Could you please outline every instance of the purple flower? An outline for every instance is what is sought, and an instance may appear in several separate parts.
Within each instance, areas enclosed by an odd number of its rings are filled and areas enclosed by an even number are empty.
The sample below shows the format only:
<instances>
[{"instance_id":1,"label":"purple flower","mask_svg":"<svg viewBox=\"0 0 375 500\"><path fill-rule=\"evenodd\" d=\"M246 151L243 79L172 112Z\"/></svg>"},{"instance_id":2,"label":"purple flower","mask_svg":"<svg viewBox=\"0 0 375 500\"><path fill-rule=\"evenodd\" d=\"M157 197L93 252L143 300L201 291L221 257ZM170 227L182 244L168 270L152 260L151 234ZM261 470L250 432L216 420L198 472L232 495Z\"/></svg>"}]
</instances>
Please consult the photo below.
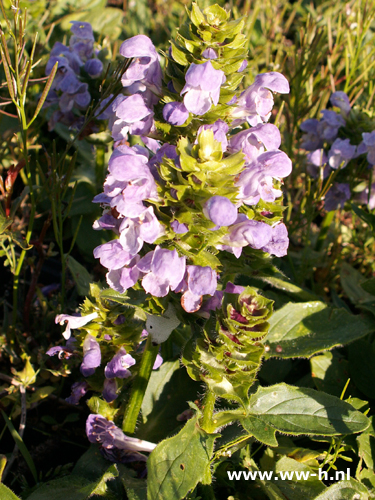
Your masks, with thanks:
<instances>
[{"instance_id":1,"label":"purple flower","mask_svg":"<svg viewBox=\"0 0 375 500\"><path fill-rule=\"evenodd\" d=\"M330 100L332 105L338 107L346 116L350 113L351 107L349 100L349 99L346 93L341 91L336 91L331 95Z\"/></svg>"},{"instance_id":2,"label":"purple flower","mask_svg":"<svg viewBox=\"0 0 375 500\"><path fill-rule=\"evenodd\" d=\"M203 208L204 215L218 226L228 226L232 224L236 221L237 217L237 209L235 205L227 198L222 196L213 196L206 202Z\"/></svg>"},{"instance_id":3,"label":"purple flower","mask_svg":"<svg viewBox=\"0 0 375 500\"><path fill-rule=\"evenodd\" d=\"M346 123L344 118L340 115L333 111L329 110L324 110L320 113L324 116L319 122L317 128L318 135L324 140L330 142L334 141L336 138L340 127L345 126Z\"/></svg>"},{"instance_id":4,"label":"purple flower","mask_svg":"<svg viewBox=\"0 0 375 500\"><path fill-rule=\"evenodd\" d=\"M99 219L94 222L92 227L96 230L100 230L105 229L114 231L117 234L119 234L119 229L121 222L121 220L114 217L109 212L105 212Z\"/></svg>"},{"instance_id":5,"label":"purple flower","mask_svg":"<svg viewBox=\"0 0 375 500\"><path fill-rule=\"evenodd\" d=\"M133 135L146 135L151 131L153 124L153 119L154 113L146 104L144 100L140 94L135 94L127 97L120 94L112 104L112 109L114 114L110 119L108 125L112 132L112 136L116 142L117 141L127 138L127 134L129 133Z\"/></svg>"},{"instance_id":6,"label":"purple flower","mask_svg":"<svg viewBox=\"0 0 375 500\"><path fill-rule=\"evenodd\" d=\"M98 313L96 312L91 313L91 314L83 316L79 315L75 316L64 314L57 315L55 319L55 323L62 325L66 322L66 328L63 334L64 338L67 340L71 337L71 329L81 328L87 324L94 319L98 317Z\"/></svg>"},{"instance_id":7,"label":"purple flower","mask_svg":"<svg viewBox=\"0 0 375 500\"><path fill-rule=\"evenodd\" d=\"M231 137L229 143L229 152L234 153L242 150L245 155L246 162L249 163L256 159L258 156L266 151L274 150L278 150L281 144L281 137L278 128L272 124L259 124L256 126L242 131L232 136Z\"/></svg>"},{"instance_id":8,"label":"purple flower","mask_svg":"<svg viewBox=\"0 0 375 500\"><path fill-rule=\"evenodd\" d=\"M88 334L85 338L83 345L83 361L80 368L82 375L86 377L90 376L94 374L95 370L101 363L101 352L99 343L95 339L92 335Z\"/></svg>"},{"instance_id":9,"label":"purple flower","mask_svg":"<svg viewBox=\"0 0 375 500\"><path fill-rule=\"evenodd\" d=\"M241 294L245 289L245 287L238 285L234 285L233 283L229 282L228 282L226 286L225 291L227 293L237 294Z\"/></svg>"},{"instance_id":10,"label":"purple flower","mask_svg":"<svg viewBox=\"0 0 375 500\"><path fill-rule=\"evenodd\" d=\"M272 228L267 224L259 221L249 220L244 214L240 214L243 216L238 218L241 221L235 224L230 227L228 233L222 240L224 244L233 247L244 247L248 245L255 249L262 249L272 240Z\"/></svg>"},{"instance_id":11,"label":"purple flower","mask_svg":"<svg viewBox=\"0 0 375 500\"><path fill-rule=\"evenodd\" d=\"M72 338L71 338L67 341L65 346L55 346L49 349L46 353L47 355L52 356L58 354L58 358L61 359L69 359L72 355L75 347L76 341L76 339Z\"/></svg>"},{"instance_id":12,"label":"purple flower","mask_svg":"<svg viewBox=\"0 0 375 500\"><path fill-rule=\"evenodd\" d=\"M145 211L137 218L126 218L122 220L120 227L120 237L119 239L124 250L133 255L137 254L143 246L143 242L152 243L164 233L163 228L154 214L152 206L144 210Z\"/></svg>"},{"instance_id":13,"label":"purple flower","mask_svg":"<svg viewBox=\"0 0 375 500\"><path fill-rule=\"evenodd\" d=\"M247 68L248 64L248 61L247 60L243 60L243 61L239 69L238 68L238 72L242 72L243 71Z\"/></svg>"},{"instance_id":14,"label":"purple flower","mask_svg":"<svg viewBox=\"0 0 375 500\"><path fill-rule=\"evenodd\" d=\"M88 439L91 443L97 443L102 444L103 448L111 450L116 448L121 450L138 451L151 452L156 446L155 444L135 438L131 438L125 435L113 422L108 420L100 415L90 414L86 422L86 432Z\"/></svg>"},{"instance_id":15,"label":"purple flower","mask_svg":"<svg viewBox=\"0 0 375 500\"><path fill-rule=\"evenodd\" d=\"M130 263L133 256L136 252L132 255L129 251L125 250L119 240L113 240L95 248L93 252L94 257L100 259L100 263L105 267L113 270L120 269L124 266Z\"/></svg>"},{"instance_id":16,"label":"purple flower","mask_svg":"<svg viewBox=\"0 0 375 500\"><path fill-rule=\"evenodd\" d=\"M318 128L319 122L317 119L308 119L301 124L300 129L306 133L302 135L301 148L302 148L308 151L313 151L319 149L323 146L323 141L318 132Z\"/></svg>"},{"instance_id":17,"label":"purple flower","mask_svg":"<svg viewBox=\"0 0 375 500\"><path fill-rule=\"evenodd\" d=\"M229 130L229 125L220 119L212 124L207 124L203 125L198 129L197 134L197 138L203 130L212 130L214 135L214 139L222 144L222 152L226 152L228 144L228 140L226 136Z\"/></svg>"},{"instance_id":18,"label":"purple flower","mask_svg":"<svg viewBox=\"0 0 375 500\"><path fill-rule=\"evenodd\" d=\"M362 133L363 143L366 148L367 152L367 160L371 165L375 165L375 131L370 132L372 133Z\"/></svg>"},{"instance_id":19,"label":"purple flower","mask_svg":"<svg viewBox=\"0 0 375 500\"><path fill-rule=\"evenodd\" d=\"M267 245L262 248L262 250L278 257L281 257L287 255L287 249L289 245L288 233L285 224L281 223L273 227L272 230L271 240L267 244Z\"/></svg>"},{"instance_id":20,"label":"purple flower","mask_svg":"<svg viewBox=\"0 0 375 500\"><path fill-rule=\"evenodd\" d=\"M119 351L115 355L110 362L106 365L104 373L106 378L110 379L115 378L127 378L131 376L131 372L127 369L132 366L136 363L135 359L129 354L127 354L125 348L121 347Z\"/></svg>"},{"instance_id":21,"label":"purple flower","mask_svg":"<svg viewBox=\"0 0 375 500\"><path fill-rule=\"evenodd\" d=\"M370 188L370 198L369 195L369 188L367 187L361 192L357 194L356 198L359 203L362 204L367 204L369 209L372 210L375 208L375 184L373 183Z\"/></svg>"},{"instance_id":22,"label":"purple flower","mask_svg":"<svg viewBox=\"0 0 375 500\"><path fill-rule=\"evenodd\" d=\"M175 290L183 278L185 273L186 261L186 257L179 257L176 250L171 251L157 246L153 252L150 252L140 260L137 266L141 272L147 273L142 280L142 285L146 292L158 297L162 297L167 295L170 289Z\"/></svg>"},{"instance_id":23,"label":"purple flower","mask_svg":"<svg viewBox=\"0 0 375 500\"><path fill-rule=\"evenodd\" d=\"M86 61L84 68L91 78L97 78L101 75L103 70L103 66L102 62L98 59L97 58L93 58Z\"/></svg>"},{"instance_id":24,"label":"purple flower","mask_svg":"<svg viewBox=\"0 0 375 500\"><path fill-rule=\"evenodd\" d=\"M182 223L180 223L176 220L175 220L171 222L171 227L173 231L177 234L184 234L189 231L188 227L186 224Z\"/></svg>"},{"instance_id":25,"label":"purple flower","mask_svg":"<svg viewBox=\"0 0 375 500\"><path fill-rule=\"evenodd\" d=\"M334 169L338 169L339 167L344 168L348 163L356 154L356 146L351 145L349 139L342 140L338 138L333 143L328 153L328 162L330 166Z\"/></svg>"},{"instance_id":26,"label":"purple flower","mask_svg":"<svg viewBox=\"0 0 375 500\"><path fill-rule=\"evenodd\" d=\"M189 116L189 112L186 108L183 102L170 102L165 105L163 109L163 116L166 121L171 124L176 126L180 126L185 123Z\"/></svg>"},{"instance_id":27,"label":"purple flower","mask_svg":"<svg viewBox=\"0 0 375 500\"><path fill-rule=\"evenodd\" d=\"M106 278L108 285L113 289L121 293L130 288L137 282L140 276L140 272L138 268L137 269L137 264L140 258L137 254L130 262L127 267L121 268L123 269L111 270L107 273Z\"/></svg>"},{"instance_id":28,"label":"purple flower","mask_svg":"<svg viewBox=\"0 0 375 500\"><path fill-rule=\"evenodd\" d=\"M162 76L161 69L159 61L159 57L151 40L146 35L137 35L122 43L120 50L120 54L128 59L133 58L132 62L122 77L122 83L124 87L128 87L132 85L136 82L143 84L145 88L147 87L153 89L156 93L160 92Z\"/></svg>"},{"instance_id":29,"label":"purple flower","mask_svg":"<svg viewBox=\"0 0 375 500\"><path fill-rule=\"evenodd\" d=\"M335 210L339 208L343 208L345 203L350 197L350 188L348 184L342 183L338 183L333 185L326 195L324 205L326 210L329 211Z\"/></svg>"},{"instance_id":30,"label":"purple flower","mask_svg":"<svg viewBox=\"0 0 375 500\"><path fill-rule=\"evenodd\" d=\"M88 389L88 384L85 382L76 382L72 385L71 390L71 395L67 398L65 399L67 403L74 405L77 405L82 397L87 393Z\"/></svg>"},{"instance_id":31,"label":"purple flower","mask_svg":"<svg viewBox=\"0 0 375 500\"><path fill-rule=\"evenodd\" d=\"M115 379L110 379L106 378L104 381L102 395L105 401L109 403L113 401L118 398L117 392L118 386L117 388L117 383Z\"/></svg>"},{"instance_id":32,"label":"purple flower","mask_svg":"<svg viewBox=\"0 0 375 500\"><path fill-rule=\"evenodd\" d=\"M186 270L187 274L186 280L187 288L181 299L181 304L185 311L189 312L189 313L198 311L202 303L203 295L214 295L217 287L217 273L208 266L204 267L198 266L187 266Z\"/></svg>"},{"instance_id":33,"label":"purple flower","mask_svg":"<svg viewBox=\"0 0 375 500\"><path fill-rule=\"evenodd\" d=\"M72 24L71 29L73 36L71 36L69 43L72 50L77 53L82 60L88 59L92 57L93 51L94 37L92 28L90 23L81 21L71 21Z\"/></svg>"},{"instance_id":34,"label":"purple flower","mask_svg":"<svg viewBox=\"0 0 375 500\"><path fill-rule=\"evenodd\" d=\"M207 59L217 59L218 57L218 55L215 50L211 48L206 48L202 53L202 57L206 58Z\"/></svg>"},{"instance_id":35,"label":"purple flower","mask_svg":"<svg viewBox=\"0 0 375 500\"><path fill-rule=\"evenodd\" d=\"M270 72L257 75L253 84L243 92L237 102L237 106L236 110L232 112L232 117L240 119L246 119L250 125L254 126L260 123L268 121L273 107L274 101L272 92L285 93L289 93L290 90L288 81L283 75L277 72Z\"/></svg>"},{"instance_id":36,"label":"purple flower","mask_svg":"<svg viewBox=\"0 0 375 500\"><path fill-rule=\"evenodd\" d=\"M291 161L286 154L280 151L270 151L262 154L241 173L236 185L240 188L238 198L248 205L255 205L261 199L267 202L272 202L282 194L280 190L273 188L273 178L281 178L285 177L291 173L292 167Z\"/></svg>"},{"instance_id":37,"label":"purple flower","mask_svg":"<svg viewBox=\"0 0 375 500\"><path fill-rule=\"evenodd\" d=\"M180 95L186 94L184 97L184 104L187 110L192 113L198 115L203 115L210 109L212 104L217 105L220 97L220 87L227 80L223 71L214 69L210 61L200 64L192 63L186 73L185 78L186 83Z\"/></svg>"},{"instance_id":38,"label":"purple flower","mask_svg":"<svg viewBox=\"0 0 375 500\"><path fill-rule=\"evenodd\" d=\"M67 59L69 67L78 75L80 72L80 68L83 64L83 63L78 54L70 49L70 48L59 42L56 42L53 47L50 53L50 59L57 57L63 57ZM49 74L54 64L48 61L47 65L49 68L48 74Z\"/></svg>"},{"instance_id":39,"label":"purple flower","mask_svg":"<svg viewBox=\"0 0 375 500\"><path fill-rule=\"evenodd\" d=\"M319 169L324 166L323 173L323 178L326 178L330 173L330 169L327 163L328 159L327 155L323 149L318 149L309 153L308 153L306 157L307 161L307 171L312 178L317 178L319 174Z\"/></svg>"}]
</instances>

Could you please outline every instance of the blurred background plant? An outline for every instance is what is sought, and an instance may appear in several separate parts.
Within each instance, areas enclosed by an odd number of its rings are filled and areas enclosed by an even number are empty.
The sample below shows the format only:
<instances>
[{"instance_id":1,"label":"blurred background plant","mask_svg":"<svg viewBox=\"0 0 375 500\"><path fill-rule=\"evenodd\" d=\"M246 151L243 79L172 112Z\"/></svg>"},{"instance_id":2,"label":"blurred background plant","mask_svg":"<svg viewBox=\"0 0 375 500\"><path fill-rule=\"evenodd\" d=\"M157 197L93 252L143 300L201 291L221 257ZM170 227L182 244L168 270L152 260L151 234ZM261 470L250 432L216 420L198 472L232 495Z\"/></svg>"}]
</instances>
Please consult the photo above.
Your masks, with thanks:
<instances>
[{"instance_id":1,"label":"blurred background plant","mask_svg":"<svg viewBox=\"0 0 375 500\"><path fill-rule=\"evenodd\" d=\"M69 405L64 398L70 394L72 368L64 358L55 363L44 354L60 339L60 328L55 326L54 317L61 312L76 312L80 299L88 294L90 282L104 280L104 271L91 256L94 248L110 239L110 235L92 230L92 224L102 211L91 199L101 191L111 150L111 138L106 131L106 121L97 119L100 101L119 92L119 77L124 70L117 52L122 41L141 32L151 38L157 49L163 50L186 18L187 1L107 0L43 0L11 2L3 0L1 24L0 111L0 222L2 314L0 389L2 410L1 451L7 455L0 468L8 485L24 498L28 498L36 484L67 474L87 446L83 428L87 409ZM283 149L293 161L293 170L283 186L286 209L284 217L291 241L288 256L273 262L285 277L253 280L280 309L284 304L320 301L341 311L337 324L350 312L363 315L350 328L367 328L367 337L329 352L311 351L294 360L277 340L270 340L270 355L258 375L263 386L283 381L304 387L314 387L339 397L350 378L346 391L357 409L373 411L375 379L372 358L374 350L373 317L375 312L374 283L374 207L370 204L372 172L364 161L359 173L357 159L345 166L354 184L367 188L367 200L356 198L355 192L336 209L327 211L325 200L336 181L334 177L312 176L305 149L301 147L304 131L299 128L306 119L321 119L321 110L334 109L329 101L333 91L347 92L352 111L350 121L339 132L339 137L359 146L363 133L374 131L375 57L374 31L375 1L358 0L333 2L250 0L228 2L201 0L200 8L216 3L232 11L234 18L246 17L245 33L249 38L249 62L243 87L250 85L258 73L272 71L283 73L291 83L290 95L275 103L278 113L269 120L280 127ZM337 439L279 438L279 447L259 445L253 437L231 460L215 465L217 482L213 492L201 485L190 498L249 498L247 481L228 482L226 471L256 463L263 470L291 470L298 465L316 467L321 457L343 471L349 457L352 476L374 489L375 434L372 427L360 435ZM104 65L99 77L94 79L80 67L76 75L92 97L88 106L72 107L77 127L59 121L50 126L56 107L43 105L56 77L56 64L46 70L55 42L69 45L71 21L91 22L94 34L94 57ZM163 374L155 383L156 406L142 409L163 419L162 403L169 400L171 374ZM261 480L251 493L256 498L284 498ZM165 438L144 421L139 425L139 435L151 440ZM307 492L295 481L281 492L299 498ZM345 333L339 328L329 335L336 338L327 348L345 343ZM172 367L179 384L176 390L185 399L185 379ZM96 479L105 466L92 456L98 470L88 481ZM309 498L317 497L322 486L317 483ZM115 485L111 495L122 494L122 485ZM128 483L142 489L129 472ZM357 483L351 488L363 495ZM132 498L131 487L126 487L128 498ZM225 439L235 441L237 437L228 435ZM323 328L323 322L310 328Z\"/></svg>"}]
</instances>

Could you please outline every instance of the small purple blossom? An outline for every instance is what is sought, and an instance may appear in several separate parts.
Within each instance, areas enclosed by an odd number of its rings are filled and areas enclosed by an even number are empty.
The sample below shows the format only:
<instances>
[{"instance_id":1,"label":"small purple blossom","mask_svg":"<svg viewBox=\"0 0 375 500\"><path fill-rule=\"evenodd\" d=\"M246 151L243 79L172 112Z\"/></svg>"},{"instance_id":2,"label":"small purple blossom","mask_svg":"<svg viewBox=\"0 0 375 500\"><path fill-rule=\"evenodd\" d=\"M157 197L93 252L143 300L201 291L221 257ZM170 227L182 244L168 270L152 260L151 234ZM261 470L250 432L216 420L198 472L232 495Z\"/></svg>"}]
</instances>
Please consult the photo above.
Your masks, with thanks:
<instances>
[{"instance_id":1,"label":"small purple blossom","mask_svg":"<svg viewBox=\"0 0 375 500\"><path fill-rule=\"evenodd\" d=\"M128 369L136 363L135 359L129 354L127 354L125 348L121 347L119 351L115 355L110 362L106 365L104 373L106 378L110 379L115 378L127 378L131 376L130 370Z\"/></svg>"},{"instance_id":2,"label":"small purple blossom","mask_svg":"<svg viewBox=\"0 0 375 500\"><path fill-rule=\"evenodd\" d=\"M163 297L167 295L170 289L175 290L185 275L186 261L186 257L179 257L176 250L171 251L157 246L153 252L150 252L140 260L137 266L140 271L146 273L142 280L142 285L146 292L158 297Z\"/></svg>"},{"instance_id":3,"label":"small purple blossom","mask_svg":"<svg viewBox=\"0 0 375 500\"><path fill-rule=\"evenodd\" d=\"M338 107L346 116L350 113L351 109L351 107L349 99L346 93L342 91L336 91L331 95L330 100L331 104L334 106Z\"/></svg>"},{"instance_id":4,"label":"small purple blossom","mask_svg":"<svg viewBox=\"0 0 375 500\"><path fill-rule=\"evenodd\" d=\"M173 231L177 234L184 234L188 232L189 230L187 225L183 223L180 223L176 220L175 220L171 222L171 227Z\"/></svg>"},{"instance_id":5,"label":"small purple blossom","mask_svg":"<svg viewBox=\"0 0 375 500\"><path fill-rule=\"evenodd\" d=\"M328 164L334 169L338 169L339 167L344 168L348 163L356 154L356 146L351 145L349 139L344 139L344 140L337 138L333 143L328 153Z\"/></svg>"},{"instance_id":6,"label":"small purple blossom","mask_svg":"<svg viewBox=\"0 0 375 500\"><path fill-rule=\"evenodd\" d=\"M86 422L86 432L88 439L91 443L97 443L101 444L103 448L110 450L115 449L144 452L151 452L156 446L155 444L135 438L128 437L111 421L108 420L100 415L90 414Z\"/></svg>"},{"instance_id":7,"label":"small purple blossom","mask_svg":"<svg viewBox=\"0 0 375 500\"><path fill-rule=\"evenodd\" d=\"M46 354L50 356L53 356L57 354L59 359L69 359L73 354L74 349L76 344L76 339L70 337L67 341L65 346L54 346L47 351Z\"/></svg>"},{"instance_id":8,"label":"small purple blossom","mask_svg":"<svg viewBox=\"0 0 375 500\"><path fill-rule=\"evenodd\" d=\"M370 132L372 133L362 133L363 143L366 148L367 154L367 160L370 164L371 165L375 165L375 131Z\"/></svg>"},{"instance_id":9,"label":"small purple blossom","mask_svg":"<svg viewBox=\"0 0 375 500\"><path fill-rule=\"evenodd\" d=\"M272 227L261 221L250 220L243 214L238 218L239 222L231 226L227 235L224 236L223 243L231 247L241 247L250 246L255 249L261 249L267 246L272 238Z\"/></svg>"},{"instance_id":10,"label":"small purple blossom","mask_svg":"<svg viewBox=\"0 0 375 500\"><path fill-rule=\"evenodd\" d=\"M88 334L85 338L83 345L83 361L81 365L80 370L83 376L86 377L90 376L94 374L95 370L101 363L101 352L99 343L95 339L92 335Z\"/></svg>"},{"instance_id":11,"label":"small purple blossom","mask_svg":"<svg viewBox=\"0 0 375 500\"><path fill-rule=\"evenodd\" d=\"M57 315L55 319L55 323L62 325L66 322L66 328L63 334L64 337L67 341L71 335L71 329L81 328L87 324L94 319L98 317L98 313L96 312L91 313L91 314L83 316L79 315L75 316L64 314Z\"/></svg>"},{"instance_id":12,"label":"small purple blossom","mask_svg":"<svg viewBox=\"0 0 375 500\"><path fill-rule=\"evenodd\" d=\"M115 270L111 270L107 273L106 278L108 285L113 289L121 293L130 288L137 282L141 274L138 268L137 269L137 264L140 258L137 254L129 263L127 267Z\"/></svg>"},{"instance_id":13,"label":"small purple blossom","mask_svg":"<svg viewBox=\"0 0 375 500\"><path fill-rule=\"evenodd\" d=\"M287 255L287 251L289 244L288 233L285 224L281 223L272 228L271 240L261 249L266 252L277 257L281 257Z\"/></svg>"},{"instance_id":14,"label":"small purple blossom","mask_svg":"<svg viewBox=\"0 0 375 500\"><path fill-rule=\"evenodd\" d=\"M165 105L163 109L163 116L166 121L171 124L176 126L180 126L185 123L189 116L189 112L186 108L183 102L170 102Z\"/></svg>"},{"instance_id":15,"label":"small purple blossom","mask_svg":"<svg viewBox=\"0 0 375 500\"><path fill-rule=\"evenodd\" d=\"M301 124L300 128L304 133L302 136L301 144L301 148L302 148L308 151L313 151L319 149L323 146L323 141L318 132L319 120L310 118L306 120Z\"/></svg>"},{"instance_id":16,"label":"small purple blossom","mask_svg":"<svg viewBox=\"0 0 375 500\"><path fill-rule=\"evenodd\" d=\"M319 137L325 141L331 142L335 140L337 136L339 128L346 125L345 119L340 115L333 111L329 110L324 110L320 113L324 116L319 122L317 126L317 130Z\"/></svg>"},{"instance_id":17,"label":"small purple blossom","mask_svg":"<svg viewBox=\"0 0 375 500\"><path fill-rule=\"evenodd\" d=\"M151 130L153 126L153 120L154 112L148 107L140 94L135 94L127 97L122 95L117 96L112 105L113 115L110 119L108 125L111 130L113 139L116 141L126 139L128 133L135 135L147 135Z\"/></svg>"},{"instance_id":18,"label":"small purple blossom","mask_svg":"<svg viewBox=\"0 0 375 500\"><path fill-rule=\"evenodd\" d=\"M228 226L232 224L236 221L237 217L237 209L235 205L227 198L222 196L213 196L206 202L203 208L203 212L206 217L219 227L224 226Z\"/></svg>"},{"instance_id":19,"label":"small purple blossom","mask_svg":"<svg viewBox=\"0 0 375 500\"><path fill-rule=\"evenodd\" d=\"M262 123L231 136L229 143L229 152L234 153L242 150L245 155L246 164L255 160L258 156L266 151L278 150L281 144L281 136L278 129L275 125L266 123L267 124Z\"/></svg>"},{"instance_id":20,"label":"small purple blossom","mask_svg":"<svg viewBox=\"0 0 375 500\"><path fill-rule=\"evenodd\" d=\"M113 401L118 398L117 389L118 391L117 383L115 379L110 379L106 378L104 381L102 395L104 400L109 403Z\"/></svg>"},{"instance_id":21,"label":"small purple blossom","mask_svg":"<svg viewBox=\"0 0 375 500\"><path fill-rule=\"evenodd\" d=\"M214 69L210 61L208 61L202 64L196 64L192 63L186 73L185 78L186 83L181 92L181 95L185 94L184 99L184 105L188 111L196 115L203 115L210 109L212 104L217 105L220 97L220 87L227 80L223 71Z\"/></svg>"},{"instance_id":22,"label":"small purple blossom","mask_svg":"<svg viewBox=\"0 0 375 500\"><path fill-rule=\"evenodd\" d=\"M214 49L210 48L206 48L202 53L202 57L203 57L207 59L216 59L218 58L218 54L217 53Z\"/></svg>"},{"instance_id":23,"label":"small purple blossom","mask_svg":"<svg viewBox=\"0 0 375 500\"><path fill-rule=\"evenodd\" d=\"M372 183L370 187L370 197L369 194L369 190L368 186L361 192L357 194L356 198L359 203L362 204L366 204L371 211L375 208L375 183Z\"/></svg>"},{"instance_id":24,"label":"small purple blossom","mask_svg":"<svg viewBox=\"0 0 375 500\"><path fill-rule=\"evenodd\" d=\"M67 399L66 397L66 402L73 405L77 405L82 397L86 394L88 390L88 386L87 382L76 382L72 385L71 390L71 394Z\"/></svg>"},{"instance_id":25,"label":"small purple blossom","mask_svg":"<svg viewBox=\"0 0 375 500\"><path fill-rule=\"evenodd\" d=\"M103 68L103 64L99 59L93 58L86 61L84 68L91 78L98 78L102 74Z\"/></svg>"},{"instance_id":26,"label":"small purple blossom","mask_svg":"<svg viewBox=\"0 0 375 500\"><path fill-rule=\"evenodd\" d=\"M337 210L339 208L343 208L345 203L350 197L351 194L349 185L345 183L336 183L331 187L326 196L324 206L327 211Z\"/></svg>"},{"instance_id":27,"label":"small purple blossom","mask_svg":"<svg viewBox=\"0 0 375 500\"><path fill-rule=\"evenodd\" d=\"M122 77L122 83L124 87L129 87L136 83L143 84L144 88L138 87L139 92L148 88L160 93L162 76L161 69L159 61L159 57L151 40L146 35L136 35L122 43L120 50L120 54L128 59L133 58L132 62Z\"/></svg>"},{"instance_id":28,"label":"small purple blossom","mask_svg":"<svg viewBox=\"0 0 375 500\"><path fill-rule=\"evenodd\" d=\"M273 188L273 178L282 178L287 176L291 173L292 167L291 161L285 153L280 151L269 151L258 156L255 161L248 165L240 175L236 183L239 188L239 192L238 199L249 205L255 205L261 199L267 202L272 202L282 194L281 190Z\"/></svg>"},{"instance_id":29,"label":"small purple blossom","mask_svg":"<svg viewBox=\"0 0 375 500\"><path fill-rule=\"evenodd\" d=\"M253 84L242 93L237 102L237 108L232 112L232 116L239 119L240 123L243 119L247 120L250 125L254 126L260 123L268 121L273 107L274 101L272 92L285 93L289 93L290 90L288 81L283 75L277 72L271 72L257 75Z\"/></svg>"},{"instance_id":30,"label":"small purple blossom","mask_svg":"<svg viewBox=\"0 0 375 500\"><path fill-rule=\"evenodd\" d=\"M94 257L100 260L101 265L109 269L115 270L120 269L126 265L129 264L133 256L136 252L132 255L129 251L125 250L119 240L113 240L95 248L93 252Z\"/></svg>"}]
</instances>

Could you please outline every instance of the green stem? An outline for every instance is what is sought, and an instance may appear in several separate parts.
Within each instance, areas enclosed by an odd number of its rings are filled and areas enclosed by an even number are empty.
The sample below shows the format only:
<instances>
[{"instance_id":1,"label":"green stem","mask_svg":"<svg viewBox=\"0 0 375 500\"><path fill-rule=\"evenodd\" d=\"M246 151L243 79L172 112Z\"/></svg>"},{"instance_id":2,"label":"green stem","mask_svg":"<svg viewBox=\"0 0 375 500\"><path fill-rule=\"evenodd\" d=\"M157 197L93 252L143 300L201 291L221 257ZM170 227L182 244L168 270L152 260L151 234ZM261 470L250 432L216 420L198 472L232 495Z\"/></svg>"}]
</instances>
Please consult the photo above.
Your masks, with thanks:
<instances>
[{"instance_id":1,"label":"green stem","mask_svg":"<svg viewBox=\"0 0 375 500\"><path fill-rule=\"evenodd\" d=\"M213 432L215 428L215 425L213 421L213 415L216 397L214 393L207 389L203 402L203 416L201 420L201 428L207 432Z\"/></svg>"},{"instance_id":2,"label":"green stem","mask_svg":"<svg viewBox=\"0 0 375 500\"><path fill-rule=\"evenodd\" d=\"M133 383L131 395L125 413L123 423L123 432L130 434L134 433L138 417L148 383L159 348L159 345L153 346L151 336L148 336L145 349L143 354L139 371Z\"/></svg>"}]
</instances>

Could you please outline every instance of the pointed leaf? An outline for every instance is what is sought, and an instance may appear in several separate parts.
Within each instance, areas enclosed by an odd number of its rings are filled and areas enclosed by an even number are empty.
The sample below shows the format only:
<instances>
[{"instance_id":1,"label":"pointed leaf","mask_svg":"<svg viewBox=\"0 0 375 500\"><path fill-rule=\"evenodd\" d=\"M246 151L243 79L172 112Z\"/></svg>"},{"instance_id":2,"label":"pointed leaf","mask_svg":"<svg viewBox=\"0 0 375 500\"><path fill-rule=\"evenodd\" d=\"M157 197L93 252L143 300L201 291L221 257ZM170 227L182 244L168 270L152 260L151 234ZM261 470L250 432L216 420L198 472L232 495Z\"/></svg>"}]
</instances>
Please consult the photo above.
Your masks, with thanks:
<instances>
[{"instance_id":1,"label":"pointed leaf","mask_svg":"<svg viewBox=\"0 0 375 500\"><path fill-rule=\"evenodd\" d=\"M266 343L266 356L271 357L275 356L283 358L302 357L309 357L319 352L331 349L336 346L345 344L358 339L375 330L375 323L371 318L360 315L354 315L344 309L334 309L319 301L301 303L289 303L274 313L269 321L270 328Z\"/></svg>"},{"instance_id":2,"label":"pointed leaf","mask_svg":"<svg viewBox=\"0 0 375 500\"><path fill-rule=\"evenodd\" d=\"M370 424L369 419L349 404L333 396L307 388L298 388L283 383L265 388L261 386L251 398L249 405L249 415L256 415L258 419L282 432L296 435L301 434L330 436L334 435L358 433L366 429Z\"/></svg>"},{"instance_id":3,"label":"pointed leaf","mask_svg":"<svg viewBox=\"0 0 375 500\"><path fill-rule=\"evenodd\" d=\"M207 483L207 476L210 475L210 461L213 451L214 440L218 435L209 435L198 426L198 415L189 420L182 430L175 436L166 440L161 442L151 454L148 461L148 487L147 500L180 500L184 498L190 490L194 489L198 482L203 481Z\"/></svg>"}]
</instances>

